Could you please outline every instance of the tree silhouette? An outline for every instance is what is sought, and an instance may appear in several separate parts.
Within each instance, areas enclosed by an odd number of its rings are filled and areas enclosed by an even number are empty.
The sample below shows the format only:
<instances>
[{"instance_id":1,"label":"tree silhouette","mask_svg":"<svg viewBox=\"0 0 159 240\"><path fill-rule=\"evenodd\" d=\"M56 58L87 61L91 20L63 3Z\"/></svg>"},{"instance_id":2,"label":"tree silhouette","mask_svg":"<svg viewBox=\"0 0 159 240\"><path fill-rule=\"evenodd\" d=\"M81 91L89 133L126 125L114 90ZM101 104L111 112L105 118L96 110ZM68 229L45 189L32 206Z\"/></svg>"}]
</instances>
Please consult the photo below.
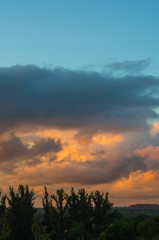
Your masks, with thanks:
<instances>
[{"instance_id":1,"label":"tree silhouette","mask_svg":"<svg viewBox=\"0 0 159 240\"><path fill-rule=\"evenodd\" d=\"M75 193L74 188L71 188L70 193L70 195L67 194L67 206L69 214L70 221L73 222L78 222L79 220L79 198L78 194Z\"/></svg>"},{"instance_id":2,"label":"tree silhouette","mask_svg":"<svg viewBox=\"0 0 159 240\"><path fill-rule=\"evenodd\" d=\"M98 235L99 233L103 231L108 223L108 221L110 213L112 213L113 209L112 207L113 205L109 200L108 193L105 193L105 196L103 192L101 194L100 191L96 191L95 193L92 193L92 198L94 207L93 208L93 215L94 229L95 235L99 236Z\"/></svg>"},{"instance_id":3,"label":"tree silhouette","mask_svg":"<svg viewBox=\"0 0 159 240\"><path fill-rule=\"evenodd\" d=\"M3 225L3 218L2 220L3 216L3 215L6 209L6 195L2 196L2 191L0 191L0 233L2 231Z\"/></svg>"},{"instance_id":4,"label":"tree silhouette","mask_svg":"<svg viewBox=\"0 0 159 240\"><path fill-rule=\"evenodd\" d=\"M45 187L45 191L44 196L42 200L43 207L44 211L43 220L43 225L45 225L46 226L48 231L50 232L52 229L51 219L52 221L51 216L51 212L52 204L50 198L49 200L49 195L47 191L47 187L45 185L44 189Z\"/></svg>"},{"instance_id":5,"label":"tree silhouette","mask_svg":"<svg viewBox=\"0 0 159 240\"><path fill-rule=\"evenodd\" d=\"M55 210L57 217L58 215L58 237L60 240L63 239L64 230L65 226L65 221L64 221L66 209L67 209L66 198L67 196L63 189L57 189L56 194L51 195L51 197L55 203L56 204L56 208L53 209Z\"/></svg>"},{"instance_id":6,"label":"tree silhouette","mask_svg":"<svg viewBox=\"0 0 159 240\"><path fill-rule=\"evenodd\" d=\"M13 187L8 188L10 189L9 194L8 202L9 206L8 210L9 222L10 227L12 230L12 239L17 240L31 240L33 239L32 228L33 217L36 210L35 210L33 201L34 199L34 193L32 189L30 192L28 185L24 186L23 185L19 185L17 192L16 194Z\"/></svg>"}]
</instances>

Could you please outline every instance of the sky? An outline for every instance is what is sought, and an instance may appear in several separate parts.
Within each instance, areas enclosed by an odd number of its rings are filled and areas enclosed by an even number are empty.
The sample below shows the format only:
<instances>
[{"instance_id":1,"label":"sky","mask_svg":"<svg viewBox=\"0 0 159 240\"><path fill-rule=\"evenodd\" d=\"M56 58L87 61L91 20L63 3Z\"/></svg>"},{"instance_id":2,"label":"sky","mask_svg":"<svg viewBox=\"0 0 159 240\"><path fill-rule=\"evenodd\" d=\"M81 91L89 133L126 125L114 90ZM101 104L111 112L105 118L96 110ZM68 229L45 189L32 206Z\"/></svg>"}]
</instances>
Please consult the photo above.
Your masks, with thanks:
<instances>
[{"instance_id":1,"label":"sky","mask_svg":"<svg viewBox=\"0 0 159 240\"><path fill-rule=\"evenodd\" d=\"M34 189L39 205L44 191L44 185L48 186L48 191L52 193L58 188L63 188L67 191L73 186L76 190L83 187L90 192L97 190L109 192L111 201L117 206L126 206L137 203L159 203L159 194L158 190L159 178L159 52L158 46L159 33L158 28L159 16L158 12L159 4L158 0L118 0L66 0L28 0L0 1L0 187L5 193L12 184L16 188L19 184L27 184Z\"/></svg>"}]
</instances>

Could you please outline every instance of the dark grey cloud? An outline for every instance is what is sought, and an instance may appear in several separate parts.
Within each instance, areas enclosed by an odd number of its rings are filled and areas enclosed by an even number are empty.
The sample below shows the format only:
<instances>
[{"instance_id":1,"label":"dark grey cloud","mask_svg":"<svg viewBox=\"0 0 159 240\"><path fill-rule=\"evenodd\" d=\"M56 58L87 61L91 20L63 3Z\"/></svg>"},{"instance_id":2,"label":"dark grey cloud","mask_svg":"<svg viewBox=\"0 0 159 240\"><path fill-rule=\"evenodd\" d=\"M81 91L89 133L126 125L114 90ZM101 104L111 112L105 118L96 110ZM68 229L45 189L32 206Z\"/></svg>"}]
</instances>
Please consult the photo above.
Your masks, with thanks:
<instances>
[{"instance_id":1,"label":"dark grey cloud","mask_svg":"<svg viewBox=\"0 0 159 240\"><path fill-rule=\"evenodd\" d=\"M106 153L105 152L104 150L100 150L102 151L98 151L92 152L89 154L92 156L100 156Z\"/></svg>"},{"instance_id":2,"label":"dark grey cloud","mask_svg":"<svg viewBox=\"0 0 159 240\"><path fill-rule=\"evenodd\" d=\"M0 142L0 167L2 171L12 172L16 168L16 164L21 162L25 160L25 164L32 166L34 166L41 162L40 157L41 157L50 153L56 154L58 152L62 150L62 144L60 140L56 141L52 138L45 139L41 139L34 144L31 148L28 148L28 146L23 144L21 140L16 136L12 136L12 138L8 140ZM54 156L54 161L55 159L55 154Z\"/></svg>"},{"instance_id":3,"label":"dark grey cloud","mask_svg":"<svg viewBox=\"0 0 159 240\"><path fill-rule=\"evenodd\" d=\"M93 161L79 162L74 161L68 164L62 166L58 166L55 162L50 169L40 169L33 173L29 173L25 176L22 176L22 179L29 178L30 184L32 185L55 184L63 183L78 184L92 185L96 184L109 183L116 181L123 177L128 178L129 174L138 170L142 172L146 171L147 167L145 163L145 159L139 156L133 155L124 159L124 157L118 161L112 162L105 159L97 159Z\"/></svg>"},{"instance_id":4,"label":"dark grey cloud","mask_svg":"<svg viewBox=\"0 0 159 240\"><path fill-rule=\"evenodd\" d=\"M128 76L116 78L109 76L104 76L97 72L75 71L59 68L51 70L29 65L27 66L17 66L5 68L0 68L0 131L2 132L8 129L12 129L21 125L31 124L34 126L49 126L64 129L68 129L73 128L79 130L79 134L92 134L98 131L120 132L125 131L142 131L150 128L147 120L156 119L159 115L154 111L159 105L158 91L159 87L159 79L152 76Z\"/></svg>"},{"instance_id":5,"label":"dark grey cloud","mask_svg":"<svg viewBox=\"0 0 159 240\"><path fill-rule=\"evenodd\" d=\"M132 155L128 157L119 157L119 159L113 160L112 161L108 160L103 157L99 157L94 160L95 161L78 162L74 163L81 167L81 170L84 168L84 171L81 171L81 176L81 178L77 173L76 178L78 175L78 181L80 181L76 183L86 184L90 184L109 183L115 181L123 177L128 177L131 172L135 172L138 170L142 171L146 171L147 170L146 159L141 157L137 155Z\"/></svg>"},{"instance_id":6,"label":"dark grey cloud","mask_svg":"<svg viewBox=\"0 0 159 240\"><path fill-rule=\"evenodd\" d=\"M49 139L41 139L35 143L36 144L32 146L28 151L29 154L34 157L35 156L42 156L48 153L52 153L52 152L56 153L62 150L62 145L60 140L59 140L55 142L55 140L51 138L47 138Z\"/></svg>"},{"instance_id":7,"label":"dark grey cloud","mask_svg":"<svg viewBox=\"0 0 159 240\"><path fill-rule=\"evenodd\" d=\"M146 59L139 60L133 61L135 60L129 60L121 62L114 62L105 66L106 70L112 73L129 74L135 75L140 73L146 68L150 65L150 59L148 58Z\"/></svg>"},{"instance_id":8,"label":"dark grey cloud","mask_svg":"<svg viewBox=\"0 0 159 240\"><path fill-rule=\"evenodd\" d=\"M24 145L23 144L19 138L15 136L12 137L12 138L7 141L0 142L0 162L8 162L16 160L14 159L23 158L28 152L28 148Z\"/></svg>"}]
</instances>

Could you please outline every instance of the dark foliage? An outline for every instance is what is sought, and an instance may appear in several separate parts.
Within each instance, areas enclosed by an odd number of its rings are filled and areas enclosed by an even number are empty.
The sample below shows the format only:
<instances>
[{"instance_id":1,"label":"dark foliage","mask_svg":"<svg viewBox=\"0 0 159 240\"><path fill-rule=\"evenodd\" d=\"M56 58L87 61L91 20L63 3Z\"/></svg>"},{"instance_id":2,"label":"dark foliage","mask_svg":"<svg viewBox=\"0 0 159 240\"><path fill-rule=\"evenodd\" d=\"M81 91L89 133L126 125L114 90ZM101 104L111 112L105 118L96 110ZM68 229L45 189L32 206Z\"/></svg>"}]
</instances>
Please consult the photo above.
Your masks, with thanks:
<instances>
[{"instance_id":1,"label":"dark foliage","mask_svg":"<svg viewBox=\"0 0 159 240\"><path fill-rule=\"evenodd\" d=\"M30 191L28 186L19 185L17 193L15 193L14 188L10 187L9 197L8 199L7 197L9 206L7 211L8 217L8 221L10 229L11 227L12 233L12 239L17 240L32 240L33 238L32 228L33 218L35 211L33 200L34 200L34 194L33 190L31 191Z\"/></svg>"},{"instance_id":2,"label":"dark foliage","mask_svg":"<svg viewBox=\"0 0 159 240\"><path fill-rule=\"evenodd\" d=\"M10 187L9 192L9 197L3 196L1 191L0 194L0 240L155 240L159 239L159 216L150 216L145 214L141 214L134 216L123 216L118 210L114 208L112 203L110 202L108 193L98 192L88 194L84 189L79 189L77 193L75 191L72 187L69 195L62 189L57 189L56 193L49 196L46 186L44 189L44 195L42 199L43 209L39 209L36 213L34 206L34 190L30 191L28 186L19 185L19 186L16 192L13 187ZM8 207L6 207L6 198L8 201Z\"/></svg>"}]
</instances>

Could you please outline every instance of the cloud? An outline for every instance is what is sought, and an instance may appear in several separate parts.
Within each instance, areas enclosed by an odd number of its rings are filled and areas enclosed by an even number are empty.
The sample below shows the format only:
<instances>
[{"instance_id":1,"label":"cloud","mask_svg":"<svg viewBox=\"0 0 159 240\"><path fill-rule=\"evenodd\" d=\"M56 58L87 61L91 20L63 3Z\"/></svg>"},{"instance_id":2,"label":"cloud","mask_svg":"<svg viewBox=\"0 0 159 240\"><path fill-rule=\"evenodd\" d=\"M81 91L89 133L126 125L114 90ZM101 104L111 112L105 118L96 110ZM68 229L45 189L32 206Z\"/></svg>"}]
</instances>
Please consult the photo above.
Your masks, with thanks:
<instances>
[{"instance_id":1,"label":"cloud","mask_svg":"<svg viewBox=\"0 0 159 240\"><path fill-rule=\"evenodd\" d=\"M91 161L89 160L84 162L80 161L72 161L71 159L63 160L63 162L52 162L52 164L43 168L40 165L35 168L33 167L28 169L24 169L17 174L17 178L21 182L28 182L32 185L59 184L63 183L64 184L77 184L90 185L107 183L111 183L116 181L124 177L128 178L130 173L138 171L145 172L147 169L145 162L144 163L145 159L139 156L133 156L128 157L119 160L117 159L114 161L110 161L104 158L98 158Z\"/></svg>"},{"instance_id":2,"label":"cloud","mask_svg":"<svg viewBox=\"0 0 159 240\"><path fill-rule=\"evenodd\" d=\"M4 171L12 173L17 167L17 163L22 163L25 159L25 165L32 165L30 166L36 165L41 162L40 158L43 156L47 155L48 153L52 153L54 154L62 150L62 144L60 140L56 141L55 140L50 138L46 139L41 139L34 144L33 146L28 148L28 146L22 143L21 139L14 135L9 139L5 141L1 141L0 144L0 161L1 171Z\"/></svg>"},{"instance_id":3,"label":"cloud","mask_svg":"<svg viewBox=\"0 0 159 240\"><path fill-rule=\"evenodd\" d=\"M16 159L23 158L26 154L27 156L28 151L27 147L23 145L23 144L19 138L15 136L12 137L12 138L7 141L4 141L0 143L0 162L7 162L14 161L14 159Z\"/></svg>"},{"instance_id":4,"label":"cloud","mask_svg":"<svg viewBox=\"0 0 159 240\"><path fill-rule=\"evenodd\" d=\"M36 144L32 146L28 151L29 154L34 157L37 156L42 156L48 153L52 152L56 153L62 150L62 144L60 140L59 140L55 142L55 140L50 138L46 139L41 139L35 143Z\"/></svg>"},{"instance_id":5,"label":"cloud","mask_svg":"<svg viewBox=\"0 0 159 240\"><path fill-rule=\"evenodd\" d=\"M124 75L127 74L132 75L136 75L141 74L142 70L143 70L149 66L150 64L150 60L148 57L147 59L137 60L136 61L130 60L125 61L121 62L114 62L105 66L106 69L111 73L120 74Z\"/></svg>"},{"instance_id":6,"label":"cloud","mask_svg":"<svg viewBox=\"0 0 159 240\"><path fill-rule=\"evenodd\" d=\"M157 118L158 114L155 110L159 105L159 100L157 92L159 87L159 79L152 76L128 76L116 78L109 76L104 76L97 72L73 71L61 68L52 69L45 69L30 64L25 66L17 66L5 68L0 68L0 131L2 132L22 126L27 129L28 124L34 127L40 126L47 127L51 127L61 129L74 129L78 131L77 138L86 134L91 140L90 136L97 132L114 132L137 131L144 131L150 128L148 120Z\"/></svg>"},{"instance_id":7,"label":"cloud","mask_svg":"<svg viewBox=\"0 0 159 240\"><path fill-rule=\"evenodd\" d=\"M1 172L0 177L4 185L24 183L36 186L48 184L56 186L63 185L84 185L93 188L95 184L109 186L109 191L114 185L114 197L126 194L132 189L135 197L140 191L138 182L139 178L143 190L140 197L157 194L147 189L144 196L144 187L151 188L153 184L158 185L159 173L158 146L159 134L158 118L159 96L159 77L141 75L142 69L148 65L148 60L134 62L130 61L112 64L107 67L108 71L105 75L101 72L93 72L82 70L77 71L61 68L48 69L31 65L0 68L0 166ZM149 186L147 179L154 176ZM142 176L145 177L142 183ZM137 177L138 173L141 177Z\"/></svg>"}]
</instances>

